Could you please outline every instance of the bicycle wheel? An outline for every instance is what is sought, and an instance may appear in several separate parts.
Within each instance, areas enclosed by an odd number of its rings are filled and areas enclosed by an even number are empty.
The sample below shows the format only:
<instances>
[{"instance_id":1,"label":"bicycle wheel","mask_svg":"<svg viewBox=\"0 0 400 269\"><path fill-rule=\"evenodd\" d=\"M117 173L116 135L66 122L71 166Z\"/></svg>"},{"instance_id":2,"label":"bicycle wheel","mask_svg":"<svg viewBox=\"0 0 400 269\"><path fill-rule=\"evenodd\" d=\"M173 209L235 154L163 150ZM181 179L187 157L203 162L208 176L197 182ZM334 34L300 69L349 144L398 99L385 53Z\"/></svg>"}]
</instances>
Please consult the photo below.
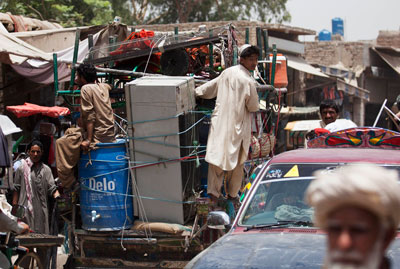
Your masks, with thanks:
<instances>
[{"instance_id":1,"label":"bicycle wheel","mask_svg":"<svg viewBox=\"0 0 400 269\"><path fill-rule=\"evenodd\" d=\"M39 269L44 269L38 255L36 253L32 252L29 252L22 256L19 256L17 260L16 260L14 264L16 267L13 268L20 268Z\"/></svg>"}]
</instances>

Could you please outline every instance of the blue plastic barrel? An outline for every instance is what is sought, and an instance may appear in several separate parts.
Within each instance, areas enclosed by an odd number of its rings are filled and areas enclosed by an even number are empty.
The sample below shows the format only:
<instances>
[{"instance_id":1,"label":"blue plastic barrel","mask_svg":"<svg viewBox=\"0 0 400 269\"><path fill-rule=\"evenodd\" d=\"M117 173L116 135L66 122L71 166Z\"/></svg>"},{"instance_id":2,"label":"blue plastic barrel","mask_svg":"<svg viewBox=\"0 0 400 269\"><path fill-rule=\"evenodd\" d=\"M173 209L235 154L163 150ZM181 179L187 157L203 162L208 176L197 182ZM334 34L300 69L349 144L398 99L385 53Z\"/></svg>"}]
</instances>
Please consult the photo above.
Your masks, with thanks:
<instances>
[{"instance_id":1,"label":"blue plastic barrel","mask_svg":"<svg viewBox=\"0 0 400 269\"><path fill-rule=\"evenodd\" d=\"M344 36L344 24L343 19L339 18L333 18L332 21L332 33L333 35L338 34L342 36Z\"/></svg>"},{"instance_id":2,"label":"blue plastic barrel","mask_svg":"<svg viewBox=\"0 0 400 269\"><path fill-rule=\"evenodd\" d=\"M319 34L318 39L319 37L319 41L331 41L331 32L325 29L319 32Z\"/></svg>"},{"instance_id":3,"label":"blue plastic barrel","mask_svg":"<svg viewBox=\"0 0 400 269\"><path fill-rule=\"evenodd\" d=\"M126 229L131 227L133 223L133 202L130 181L129 182L128 160L125 158L126 154L125 140L121 140L114 143L100 143L96 145L98 149L90 151L90 154L82 154L79 165L79 175L81 183L80 201L82 224L83 229L93 231L112 231Z\"/></svg>"}]
</instances>

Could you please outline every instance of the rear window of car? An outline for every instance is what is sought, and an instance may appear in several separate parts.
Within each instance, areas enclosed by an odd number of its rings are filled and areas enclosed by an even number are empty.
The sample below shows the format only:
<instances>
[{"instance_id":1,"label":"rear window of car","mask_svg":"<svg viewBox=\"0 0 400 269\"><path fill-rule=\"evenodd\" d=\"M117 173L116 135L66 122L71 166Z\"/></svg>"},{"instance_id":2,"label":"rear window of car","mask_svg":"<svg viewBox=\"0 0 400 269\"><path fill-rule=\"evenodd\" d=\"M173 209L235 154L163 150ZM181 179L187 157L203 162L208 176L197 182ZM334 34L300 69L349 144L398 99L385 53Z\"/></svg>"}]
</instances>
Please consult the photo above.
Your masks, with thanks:
<instances>
[{"instance_id":1,"label":"rear window of car","mask_svg":"<svg viewBox=\"0 0 400 269\"><path fill-rule=\"evenodd\" d=\"M245 208L239 219L238 225L260 225L271 224L284 221L297 221L312 222L313 216L313 208L310 208L305 202L304 196L307 188L313 178L313 173L320 169L324 173L329 173L347 164L344 163L308 163L304 164L300 163L296 164L273 164L268 167L261 180L252 193L249 201L245 204ZM391 169L395 169L400 173L400 166L389 165L384 167Z\"/></svg>"}]
</instances>

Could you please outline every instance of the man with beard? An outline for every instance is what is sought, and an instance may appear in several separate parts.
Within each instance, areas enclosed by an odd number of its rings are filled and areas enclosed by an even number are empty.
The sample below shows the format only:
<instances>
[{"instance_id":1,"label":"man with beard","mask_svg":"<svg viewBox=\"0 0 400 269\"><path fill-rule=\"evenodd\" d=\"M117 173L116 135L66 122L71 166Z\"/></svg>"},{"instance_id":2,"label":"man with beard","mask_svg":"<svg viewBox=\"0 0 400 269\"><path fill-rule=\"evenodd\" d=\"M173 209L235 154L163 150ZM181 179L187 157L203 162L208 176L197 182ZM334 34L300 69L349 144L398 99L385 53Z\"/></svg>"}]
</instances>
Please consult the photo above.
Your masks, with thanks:
<instances>
[{"instance_id":1,"label":"man with beard","mask_svg":"<svg viewBox=\"0 0 400 269\"><path fill-rule=\"evenodd\" d=\"M397 172L373 165L360 164L343 167L332 173L317 172L316 179L310 185L306 194L307 201L315 210L315 224L327 231L327 251L325 261L325 268L353 268L378 269L390 268L390 261L386 254L388 247L396 235L397 228L400 222L400 190Z\"/></svg>"}]
</instances>

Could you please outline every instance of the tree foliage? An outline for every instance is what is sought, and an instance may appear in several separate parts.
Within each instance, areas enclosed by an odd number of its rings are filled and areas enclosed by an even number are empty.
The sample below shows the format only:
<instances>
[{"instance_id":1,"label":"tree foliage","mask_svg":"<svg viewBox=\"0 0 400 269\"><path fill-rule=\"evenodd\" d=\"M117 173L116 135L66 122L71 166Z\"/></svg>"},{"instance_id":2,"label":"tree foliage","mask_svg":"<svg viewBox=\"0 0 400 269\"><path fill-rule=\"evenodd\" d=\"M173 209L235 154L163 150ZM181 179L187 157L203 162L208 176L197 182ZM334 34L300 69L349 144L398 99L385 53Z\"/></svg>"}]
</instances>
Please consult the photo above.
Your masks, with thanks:
<instances>
[{"instance_id":1,"label":"tree foliage","mask_svg":"<svg viewBox=\"0 0 400 269\"><path fill-rule=\"evenodd\" d=\"M290 21L290 15L286 8L287 0L250 0L246 1L232 0L153 0L153 13L149 14L148 20L153 20L158 17L158 23L180 23L202 21L246 20L258 20L270 23L271 22L275 22L279 23L283 22Z\"/></svg>"},{"instance_id":2,"label":"tree foliage","mask_svg":"<svg viewBox=\"0 0 400 269\"><path fill-rule=\"evenodd\" d=\"M0 12L10 12L15 15L22 15L33 18L58 22L62 25L66 27L88 25L107 23L113 19L113 9L110 1L106 0L8 0L0 4Z\"/></svg>"},{"instance_id":3,"label":"tree foliage","mask_svg":"<svg viewBox=\"0 0 400 269\"><path fill-rule=\"evenodd\" d=\"M110 22L116 16L122 17L122 22L131 25L140 24L163 23L178 23L204 21L247 20L258 20L268 22L281 22L290 21L290 15L286 9L287 0L249 0L245 1L233 0L9 0L4 2L0 0L0 12L9 12L19 15L23 15L43 20L56 21L66 27L71 26L75 26L104 24Z\"/></svg>"}]
</instances>

